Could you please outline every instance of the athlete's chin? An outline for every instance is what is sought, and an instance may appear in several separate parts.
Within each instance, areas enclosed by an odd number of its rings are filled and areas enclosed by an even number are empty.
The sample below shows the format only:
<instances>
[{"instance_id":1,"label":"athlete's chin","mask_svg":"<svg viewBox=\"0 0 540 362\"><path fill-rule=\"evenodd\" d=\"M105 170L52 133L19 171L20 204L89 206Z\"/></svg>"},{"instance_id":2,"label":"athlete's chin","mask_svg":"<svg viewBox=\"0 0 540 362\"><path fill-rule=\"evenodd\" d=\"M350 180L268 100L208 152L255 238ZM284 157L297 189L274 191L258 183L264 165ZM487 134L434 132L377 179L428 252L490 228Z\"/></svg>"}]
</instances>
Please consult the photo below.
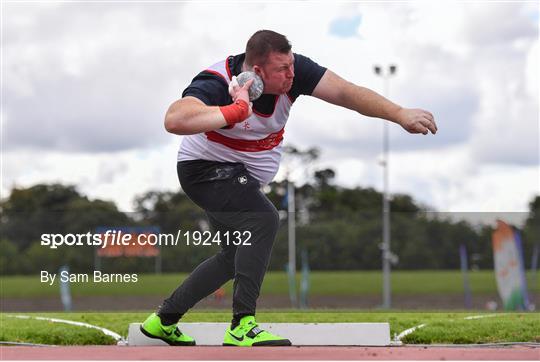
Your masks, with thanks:
<instances>
[{"instance_id":1,"label":"athlete's chin","mask_svg":"<svg viewBox=\"0 0 540 362\"><path fill-rule=\"evenodd\" d=\"M288 83L283 86L283 87L272 90L268 90L266 89L264 90L264 94L269 94L280 95L288 93L291 89L292 87L292 83Z\"/></svg>"},{"instance_id":2,"label":"athlete's chin","mask_svg":"<svg viewBox=\"0 0 540 362\"><path fill-rule=\"evenodd\" d=\"M281 93L284 94L290 91L292 87L292 83L288 83L290 84L286 84L282 89Z\"/></svg>"}]
</instances>

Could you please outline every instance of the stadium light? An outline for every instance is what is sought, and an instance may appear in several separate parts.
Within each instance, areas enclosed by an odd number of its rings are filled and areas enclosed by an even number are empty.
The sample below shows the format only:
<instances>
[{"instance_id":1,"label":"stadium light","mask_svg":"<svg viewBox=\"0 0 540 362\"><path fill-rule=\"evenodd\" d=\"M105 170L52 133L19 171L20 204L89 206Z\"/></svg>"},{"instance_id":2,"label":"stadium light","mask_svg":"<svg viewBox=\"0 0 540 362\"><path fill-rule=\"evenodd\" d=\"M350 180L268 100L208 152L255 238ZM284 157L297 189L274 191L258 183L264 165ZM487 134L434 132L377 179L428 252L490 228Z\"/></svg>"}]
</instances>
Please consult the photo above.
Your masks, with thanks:
<instances>
[{"instance_id":1,"label":"stadium light","mask_svg":"<svg viewBox=\"0 0 540 362\"><path fill-rule=\"evenodd\" d=\"M391 308L391 283L390 279L391 267L391 261L395 258L391 252L390 243L390 213L388 177L389 169L388 157L389 147L388 125L386 121L383 124L383 158L381 162L383 169L383 210L382 214L383 232L383 241L381 246L382 252L383 284L383 299L382 308L387 309ZM397 65L392 64L387 67L387 71L384 71L383 67L376 65L373 68L376 75L382 77L384 81L384 96L389 98L389 78L397 73Z\"/></svg>"}]
</instances>

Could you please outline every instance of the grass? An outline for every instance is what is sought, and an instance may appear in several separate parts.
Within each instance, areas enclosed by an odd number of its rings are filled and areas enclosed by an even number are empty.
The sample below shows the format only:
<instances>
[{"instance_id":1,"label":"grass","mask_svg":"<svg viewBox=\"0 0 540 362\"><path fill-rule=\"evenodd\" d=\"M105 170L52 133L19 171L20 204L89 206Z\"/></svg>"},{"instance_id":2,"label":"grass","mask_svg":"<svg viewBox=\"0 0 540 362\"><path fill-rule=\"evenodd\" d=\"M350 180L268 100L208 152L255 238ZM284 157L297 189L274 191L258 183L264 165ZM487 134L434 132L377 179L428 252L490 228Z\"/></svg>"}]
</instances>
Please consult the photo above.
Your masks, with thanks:
<instances>
[{"instance_id":1,"label":"grass","mask_svg":"<svg viewBox=\"0 0 540 362\"><path fill-rule=\"evenodd\" d=\"M158 296L168 295L188 274L140 274L138 283L71 283L71 289L73 296ZM379 271L329 271L327 272L311 272L310 277L310 295L332 296L349 295L381 295L382 277ZM463 283L460 271L392 271L392 291L394 295L421 294L425 295L434 294L454 294L463 293ZM58 282L51 286L40 282L39 274L31 276L6 276L0 278L0 293L3 298L14 298L58 296ZM492 271L475 271L469 273L471 290L473 294L493 294L497 293L494 275ZM288 295L287 275L283 272L269 272L266 276L261 292L268 295ZM529 292L536 293L540 292L540 277L533 285L533 275L529 272L527 276ZM232 283L228 283L225 287L229 295L232 289Z\"/></svg>"},{"instance_id":2,"label":"grass","mask_svg":"<svg viewBox=\"0 0 540 362\"><path fill-rule=\"evenodd\" d=\"M428 325L401 339L404 343L415 344L426 344L449 343L457 344L472 343L521 342L540 342L540 313L499 313L494 317L469 320L463 319L472 314L463 312L449 313L373 312L346 311L284 312L260 311L257 316L258 322L389 322L392 336L412 327L424 323ZM92 345L115 344L114 339L92 329L30 319L26 320L11 318L4 312L0 317L0 340L5 341L65 345L79 345L88 344ZM149 312L138 313L27 313L23 315L40 316L80 321L107 328L126 337L129 323L144 320ZM214 311L215 312L189 313L181 320L185 322L230 322L230 312Z\"/></svg>"}]
</instances>

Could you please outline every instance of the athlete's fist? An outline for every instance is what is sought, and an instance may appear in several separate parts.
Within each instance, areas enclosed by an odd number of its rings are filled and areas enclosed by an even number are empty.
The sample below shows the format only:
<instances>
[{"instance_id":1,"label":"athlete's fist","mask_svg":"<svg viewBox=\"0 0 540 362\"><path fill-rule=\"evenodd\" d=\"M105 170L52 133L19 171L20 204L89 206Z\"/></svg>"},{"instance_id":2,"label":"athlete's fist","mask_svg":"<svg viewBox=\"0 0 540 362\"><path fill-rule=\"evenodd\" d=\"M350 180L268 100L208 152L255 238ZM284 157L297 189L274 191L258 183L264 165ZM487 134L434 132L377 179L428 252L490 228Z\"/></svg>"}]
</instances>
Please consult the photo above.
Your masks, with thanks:
<instances>
[{"instance_id":1,"label":"athlete's fist","mask_svg":"<svg viewBox=\"0 0 540 362\"><path fill-rule=\"evenodd\" d=\"M434 117L430 112L420 109L412 109L402 108L398 113L398 123L406 130L410 133L421 133L425 135L430 131L434 135L437 131L437 127L435 122Z\"/></svg>"}]
</instances>

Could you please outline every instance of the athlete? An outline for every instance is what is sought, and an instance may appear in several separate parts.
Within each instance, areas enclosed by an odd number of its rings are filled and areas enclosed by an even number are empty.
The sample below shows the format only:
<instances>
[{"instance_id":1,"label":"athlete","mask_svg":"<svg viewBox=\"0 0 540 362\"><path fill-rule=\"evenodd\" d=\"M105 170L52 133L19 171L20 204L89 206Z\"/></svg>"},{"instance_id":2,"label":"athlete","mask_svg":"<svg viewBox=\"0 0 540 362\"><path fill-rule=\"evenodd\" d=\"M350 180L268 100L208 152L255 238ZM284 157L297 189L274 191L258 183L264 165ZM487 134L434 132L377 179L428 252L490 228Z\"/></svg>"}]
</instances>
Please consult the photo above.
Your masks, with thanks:
<instances>
[{"instance_id":1,"label":"athlete","mask_svg":"<svg viewBox=\"0 0 540 362\"><path fill-rule=\"evenodd\" d=\"M157 312L150 315L141 326L141 331L149 337L161 339L171 345L195 345L194 339L182 332L177 325L181 317L199 301L209 295L228 281L233 279L233 318L230 326L225 332L223 344L237 346L281 346L292 345L289 340L259 328L255 319L256 303L268 264L279 221L277 210L261 191L261 187L269 183L278 171L285 127L291 107L301 95L312 96L357 112L363 115L380 118L396 123L410 133L435 134L437 130L433 115L425 110L403 108L370 90L347 81L309 58L291 51L291 45L285 36L269 30L261 30L252 35L247 44L245 53L229 57L199 73L183 92L182 97L170 105L165 118L165 127L168 132L184 136L178 154L177 171L182 190L206 212L213 232L223 235L241 235L240 240L222 240L220 252L201 263L159 308ZM262 78L264 85L263 95L251 104L248 93L252 80L240 87L234 83L228 90L233 77L247 70L254 72Z\"/></svg>"}]
</instances>

